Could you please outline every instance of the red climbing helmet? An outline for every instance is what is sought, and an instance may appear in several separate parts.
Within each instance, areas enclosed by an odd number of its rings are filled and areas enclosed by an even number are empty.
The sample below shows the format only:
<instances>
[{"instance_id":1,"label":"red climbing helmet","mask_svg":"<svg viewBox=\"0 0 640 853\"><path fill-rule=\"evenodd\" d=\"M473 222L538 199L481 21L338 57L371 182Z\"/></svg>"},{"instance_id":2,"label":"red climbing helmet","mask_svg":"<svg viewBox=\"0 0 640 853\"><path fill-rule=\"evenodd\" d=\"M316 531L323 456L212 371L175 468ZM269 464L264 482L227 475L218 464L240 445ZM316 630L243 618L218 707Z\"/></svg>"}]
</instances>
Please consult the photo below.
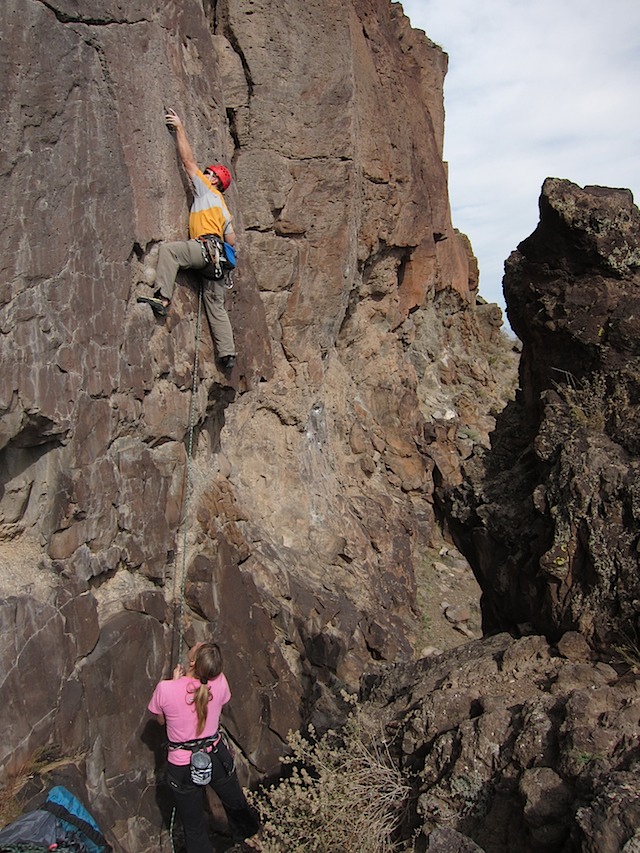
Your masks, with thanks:
<instances>
[{"instance_id":1,"label":"red climbing helmet","mask_svg":"<svg viewBox=\"0 0 640 853\"><path fill-rule=\"evenodd\" d=\"M214 164L207 167L205 171L209 171L215 174L219 179L221 183L221 188L223 192L228 188L232 180L231 174L227 168L221 164Z\"/></svg>"}]
</instances>

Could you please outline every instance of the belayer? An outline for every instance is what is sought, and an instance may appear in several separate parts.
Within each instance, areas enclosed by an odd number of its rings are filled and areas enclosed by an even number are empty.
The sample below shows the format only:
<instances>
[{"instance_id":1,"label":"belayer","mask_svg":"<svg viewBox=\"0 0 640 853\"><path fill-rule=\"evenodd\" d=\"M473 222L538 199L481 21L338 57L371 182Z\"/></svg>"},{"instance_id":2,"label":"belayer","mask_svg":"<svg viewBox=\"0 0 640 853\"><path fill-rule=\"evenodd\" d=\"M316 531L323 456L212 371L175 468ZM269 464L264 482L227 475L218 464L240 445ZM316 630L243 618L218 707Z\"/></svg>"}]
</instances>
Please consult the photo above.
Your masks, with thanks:
<instances>
[{"instance_id":1,"label":"belayer","mask_svg":"<svg viewBox=\"0 0 640 853\"><path fill-rule=\"evenodd\" d=\"M168 743L168 779L178 813L183 825L187 853L212 853L212 846L208 836L205 806L205 788L209 784L218 796L226 812L231 833L237 839L244 839L256 834L259 829L259 821L247 801L237 778L233 758L219 730L219 720L222 709L232 696L223 670L220 649L214 642L196 643L189 653L189 667L186 672L180 663L174 669L173 678L159 682L147 707L161 725L166 724Z\"/></svg>"},{"instance_id":2,"label":"belayer","mask_svg":"<svg viewBox=\"0 0 640 853\"><path fill-rule=\"evenodd\" d=\"M174 110L169 110L165 116L166 125L175 133L176 146L184 168L192 183L193 197L189 218L189 240L160 243L155 285L156 291L154 297L139 297L137 301L149 304L157 316L163 317L167 315L173 294L177 272L182 269L201 270L205 275L203 298L219 361L228 371L235 365L236 353L233 332L225 306L225 288L222 277L214 272L218 259L211 256L215 250L224 251L222 243L235 246L235 235L230 214L222 194L231 184L231 175L225 166L217 164L206 167L202 172L198 167L182 122Z\"/></svg>"}]
</instances>

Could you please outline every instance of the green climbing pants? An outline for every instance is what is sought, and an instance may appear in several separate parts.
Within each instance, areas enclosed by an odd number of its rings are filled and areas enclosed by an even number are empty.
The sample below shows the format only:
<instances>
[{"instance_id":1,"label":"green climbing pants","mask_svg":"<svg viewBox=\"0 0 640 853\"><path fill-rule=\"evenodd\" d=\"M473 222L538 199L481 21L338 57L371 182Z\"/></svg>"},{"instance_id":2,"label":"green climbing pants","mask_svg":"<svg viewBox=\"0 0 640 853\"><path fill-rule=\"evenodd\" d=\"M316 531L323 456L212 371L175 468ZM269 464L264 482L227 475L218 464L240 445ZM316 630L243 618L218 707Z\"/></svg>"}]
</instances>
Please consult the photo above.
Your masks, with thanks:
<instances>
[{"instance_id":1,"label":"green climbing pants","mask_svg":"<svg viewBox=\"0 0 640 853\"><path fill-rule=\"evenodd\" d=\"M187 269L202 270L207 264L202 254L201 245L195 240L187 240L160 244L156 277L156 286L161 296L171 301L178 271ZM226 287L219 281L203 279L203 299L218 358L236 354L233 332L225 304Z\"/></svg>"}]
</instances>

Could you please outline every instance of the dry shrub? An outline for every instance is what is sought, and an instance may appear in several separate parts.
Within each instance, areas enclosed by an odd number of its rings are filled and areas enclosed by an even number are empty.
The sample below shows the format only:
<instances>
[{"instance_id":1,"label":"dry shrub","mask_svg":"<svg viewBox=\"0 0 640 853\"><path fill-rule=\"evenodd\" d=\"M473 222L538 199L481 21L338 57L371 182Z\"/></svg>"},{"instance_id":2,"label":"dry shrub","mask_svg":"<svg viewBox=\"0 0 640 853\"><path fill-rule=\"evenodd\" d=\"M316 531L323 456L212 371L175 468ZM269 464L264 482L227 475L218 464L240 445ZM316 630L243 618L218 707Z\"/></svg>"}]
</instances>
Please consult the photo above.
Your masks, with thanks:
<instances>
[{"instance_id":1,"label":"dry shrub","mask_svg":"<svg viewBox=\"0 0 640 853\"><path fill-rule=\"evenodd\" d=\"M554 383L554 387L567 406L575 425L582 428L603 433L635 455L640 452L640 442L638 435L640 424L640 375L631 368L622 371L615 371L609 374L596 373L579 381L568 373L564 373L563 383Z\"/></svg>"},{"instance_id":2,"label":"dry shrub","mask_svg":"<svg viewBox=\"0 0 640 853\"><path fill-rule=\"evenodd\" d=\"M599 432L604 432L606 427L609 405L606 377L601 374L595 374L591 377L578 381L569 373L561 371L564 375L564 383L554 383L556 390L567 405L574 421L577 426Z\"/></svg>"},{"instance_id":3,"label":"dry shrub","mask_svg":"<svg viewBox=\"0 0 640 853\"><path fill-rule=\"evenodd\" d=\"M629 667L632 672L636 674L640 673L640 634L631 626L628 631L619 631L619 642L614 644L613 648L623 662Z\"/></svg>"},{"instance_id":4,"label":"dry shrub","mask_svg":"<svg viewBox=\"0 0 640 853\"><path fill-rule=\"evenodd\" d=\"M249 796L261 815L263 830L260 840L253 842L253 847L267 853L388 853L396 848L392 838L411 791L393 760L381 730L357 706L340 732L330 731L318 740L311 726L307 737L295 732L288 739L292 754L283 760L292 767L290 775L275 785Z\"/></svg>"}]
</instances>

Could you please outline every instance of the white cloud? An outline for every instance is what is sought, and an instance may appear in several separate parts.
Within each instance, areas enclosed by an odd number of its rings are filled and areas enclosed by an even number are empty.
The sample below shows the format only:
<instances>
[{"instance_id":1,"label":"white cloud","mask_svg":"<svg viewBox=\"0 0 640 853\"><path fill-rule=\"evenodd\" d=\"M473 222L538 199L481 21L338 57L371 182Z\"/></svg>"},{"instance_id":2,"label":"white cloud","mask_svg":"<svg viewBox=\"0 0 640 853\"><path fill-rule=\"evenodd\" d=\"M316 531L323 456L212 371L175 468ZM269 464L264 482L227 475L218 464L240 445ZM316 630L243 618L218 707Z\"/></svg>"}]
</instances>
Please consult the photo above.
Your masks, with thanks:
<instances>
[{"instance_id":1,"label":"white cloud","mask_svg":"<svg viewBox=\"0 0 640 853\"><path fill-rule=\"evenodd\" d=\"M538 197L545 177L567 178L581 185L598 184L640 190L640 1L631 0L504 0L407 0L401 4L413 24L449 54L449 70L445 84L445 158L449 161L450 193L454 225L469 235L480 264L480 294L504 307L501 284L504 259L536 226L538 219Z\"/></svg>"}]
</instances>

